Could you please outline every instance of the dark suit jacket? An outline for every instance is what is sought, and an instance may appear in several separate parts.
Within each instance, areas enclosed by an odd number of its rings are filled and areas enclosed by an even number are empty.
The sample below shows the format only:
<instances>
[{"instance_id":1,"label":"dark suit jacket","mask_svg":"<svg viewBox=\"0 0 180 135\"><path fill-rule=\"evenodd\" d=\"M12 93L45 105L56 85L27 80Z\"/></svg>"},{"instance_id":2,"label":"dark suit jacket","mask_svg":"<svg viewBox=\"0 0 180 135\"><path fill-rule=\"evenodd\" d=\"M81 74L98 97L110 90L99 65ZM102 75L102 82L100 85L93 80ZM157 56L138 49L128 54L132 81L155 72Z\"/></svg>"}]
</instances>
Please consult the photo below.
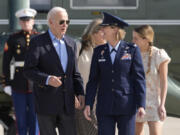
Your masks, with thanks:
<instances>
[{"instance_id":1,"label":"dark suit jacket","mask_svg":"<svg viewBox=\"0 0 180 135\"><path fill-rule=\"evenodd\" d=\"M34 82L34 86L35 102L37 113L46 114L56 114L62 112L62 109L66 108L65 109L69 114L73 114L74 112L74 95L82 95L84 94L83 85L82 79L78 70L76 62L76 55L75 57L76 46L75 42L69 37L68 36L64 36L64 40L66 45L68 56L68 60L67 69L65 73L64 72L62 68L62 66L57 53L53 45L48 32L45 33L40 35L32 39L30 43L30 49L27 54L25 61L24 73L26 77ZM46 84L46 80L49 75L61 76L63 79L63 85L57 88L48 85L44 85Z\"/></svg>"},{"instance_id":2,"label":"dark suit jacket","mask_svg":"<svg viewBox=\"0 0 180 135\"><path fill-rule=\"evenodd\" d=\"M96 107L97 114L109 115L124 115L135 114L137 108L141 107L145 107L145 76L141 57L139 49L136 45L128 43L121 41L115 59L114 64L112 64L108 44L103 45L95 48L94 53L92 58L91 69L89 79L86 90L86 105L93 106L95 96L97 91L98 86L97 103L97 109Z\"/></svg>"}]
</instances>

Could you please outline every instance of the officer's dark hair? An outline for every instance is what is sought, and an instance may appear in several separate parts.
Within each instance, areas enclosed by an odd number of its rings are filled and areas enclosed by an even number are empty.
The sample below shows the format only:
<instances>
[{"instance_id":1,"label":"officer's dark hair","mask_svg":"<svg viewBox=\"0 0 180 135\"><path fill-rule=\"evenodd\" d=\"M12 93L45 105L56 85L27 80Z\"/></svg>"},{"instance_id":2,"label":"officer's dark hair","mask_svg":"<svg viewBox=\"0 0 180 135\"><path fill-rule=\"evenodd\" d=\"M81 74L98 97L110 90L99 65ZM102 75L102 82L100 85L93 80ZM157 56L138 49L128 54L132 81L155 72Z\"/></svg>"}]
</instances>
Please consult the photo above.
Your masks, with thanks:
<instances>
[{"instance_id":1,"label":"officer's dark hair","mask_svg":"<svg viewBox=\"0 0 180 135\"><path fill-rule=\"evenodd\" d=\"M93 47L94 49L95 45L95 44L92 38L92 35L98 32L101 28L100 24L102 23L102 19L101 19L97 18L99 19L94 19L85 29L82 35L81 42L81 46L83 47L81 47L79 55L81 55L83 51L83 50L87 50L89 47Z\"/></svg>"},{"instance_id":2,"label":"officer's dark hair","mask_svg":"<svg viewBox=\"0 0 180 135\"><path fill-rule=\"evenodd\" d=\"M148 69L146 73L147 75L150 71L151 64L152 54L152 49L154 38L154 32L153 28L149 25L143 25L141 26L140 26L134 29L134 31L138 33L141 38L146 39L149 41L149 52L148 65Z\"/></svg>"}]
</instances>

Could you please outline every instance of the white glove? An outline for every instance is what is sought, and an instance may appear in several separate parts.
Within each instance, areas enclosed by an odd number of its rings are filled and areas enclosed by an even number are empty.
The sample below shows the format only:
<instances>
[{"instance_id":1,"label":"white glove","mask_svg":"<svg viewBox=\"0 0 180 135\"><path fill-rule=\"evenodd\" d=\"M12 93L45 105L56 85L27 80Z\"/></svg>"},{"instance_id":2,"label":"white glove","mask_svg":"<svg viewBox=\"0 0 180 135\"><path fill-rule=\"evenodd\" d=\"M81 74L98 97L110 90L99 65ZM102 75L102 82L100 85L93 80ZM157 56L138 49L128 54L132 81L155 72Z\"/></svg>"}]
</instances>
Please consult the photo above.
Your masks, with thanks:
<instances>
[{"instance_id":1,"label":"white glove","mask_svg":"<svg viewBox=\"0 0 180 135\"><path fill-rule=\"evenodd\" d=\"M4 88L4 92L10 96L12 95L12 90L11 86L5 86Z\"/></svg>"}]
</instances>

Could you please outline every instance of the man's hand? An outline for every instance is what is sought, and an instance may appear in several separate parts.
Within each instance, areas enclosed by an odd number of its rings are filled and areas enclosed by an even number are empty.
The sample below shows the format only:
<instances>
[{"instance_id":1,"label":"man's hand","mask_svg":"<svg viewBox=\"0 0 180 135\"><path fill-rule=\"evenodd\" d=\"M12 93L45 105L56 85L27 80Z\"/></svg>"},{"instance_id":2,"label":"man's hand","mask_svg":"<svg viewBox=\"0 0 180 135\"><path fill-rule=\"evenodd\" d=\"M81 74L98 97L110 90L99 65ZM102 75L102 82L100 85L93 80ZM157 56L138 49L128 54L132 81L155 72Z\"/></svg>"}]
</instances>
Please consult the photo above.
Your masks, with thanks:
<instances>
[{"instance_id":1,"label":"man's hand","mask_svg":"<svg viewBox=\"0 0 180 135\"><path fill-rule=\"evenodd\" d=\"M84 115L87 120L90 121L92 120L90 116L91 114L90 110L90 106L88 105L86 105L84 111Z\"/></svg>"},{"instance_id":2,"label":"man's hand","mask_svg":"<svg viewBox=\"0 0 180 135\"><path fill-rule=\"evenodd\" d=\"M146 113L143 107L141 107L138 109L137 116L138 117L143 118Z\"/></svg>"},{"instance_id":3,"label":"man's hand","mask_svg":"<svg viewBox=\"0 0 180 135\"><path fill-rule=\"evenodd\" d=\"M61 77L51 76L50 77L48 83L48 85L55 87L58 87L62 85Z\"/></svg>"},{"instance_id":4,"label":"man's hand","mask_svg":"<svg viewBox=\"0 0 180 135\"><path fill-rule=\"evenodd\" d=\"M75 108L80 110L80 104L78 99L75 95Z\"/></svg>"},{"instance_id":5,"label":"man's hand","mask_svg":"<svg viewBox=\"0 0 180 135\"><path fill-rule=\"evenodd\" d=\"M78 108L79 109L83 109L85 105L85 97L82 95L80 95L77 97L80 105Z\"/></svg>"}]
</instances>

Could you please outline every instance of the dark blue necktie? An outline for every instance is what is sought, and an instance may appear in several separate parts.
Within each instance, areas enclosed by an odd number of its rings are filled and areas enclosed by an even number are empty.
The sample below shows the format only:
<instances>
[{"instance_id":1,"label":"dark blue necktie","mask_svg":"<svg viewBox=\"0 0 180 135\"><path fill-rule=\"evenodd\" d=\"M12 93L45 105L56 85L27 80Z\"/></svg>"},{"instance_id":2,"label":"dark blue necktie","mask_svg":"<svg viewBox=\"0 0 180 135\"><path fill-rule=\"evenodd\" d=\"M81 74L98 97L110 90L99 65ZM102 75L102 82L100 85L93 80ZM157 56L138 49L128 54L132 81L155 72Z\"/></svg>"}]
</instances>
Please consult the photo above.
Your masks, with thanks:
<instances>
[{"instance_id":1,"label":"dark blue necktie","mask_svg":"<svg viewBox=\"0 0 180 135\"><path fill-rule=\"evenodd\" d=\"M115 48L113 48L110 53L111 57L112 65L114 62L117 51ZM114 53L113 54L113 52L114 52Z\"/></svg>"},{"instance_id":2,"label":"dark blue necktie","mask_svg":"<svg viewBox=\"0 0 180 135\"><path fill-rule=\"evenodd\" d=\"M113 52L117 53L117 50L114 48L113 48L110 53L111 54Z\"/></svg>"}]
</instances>

